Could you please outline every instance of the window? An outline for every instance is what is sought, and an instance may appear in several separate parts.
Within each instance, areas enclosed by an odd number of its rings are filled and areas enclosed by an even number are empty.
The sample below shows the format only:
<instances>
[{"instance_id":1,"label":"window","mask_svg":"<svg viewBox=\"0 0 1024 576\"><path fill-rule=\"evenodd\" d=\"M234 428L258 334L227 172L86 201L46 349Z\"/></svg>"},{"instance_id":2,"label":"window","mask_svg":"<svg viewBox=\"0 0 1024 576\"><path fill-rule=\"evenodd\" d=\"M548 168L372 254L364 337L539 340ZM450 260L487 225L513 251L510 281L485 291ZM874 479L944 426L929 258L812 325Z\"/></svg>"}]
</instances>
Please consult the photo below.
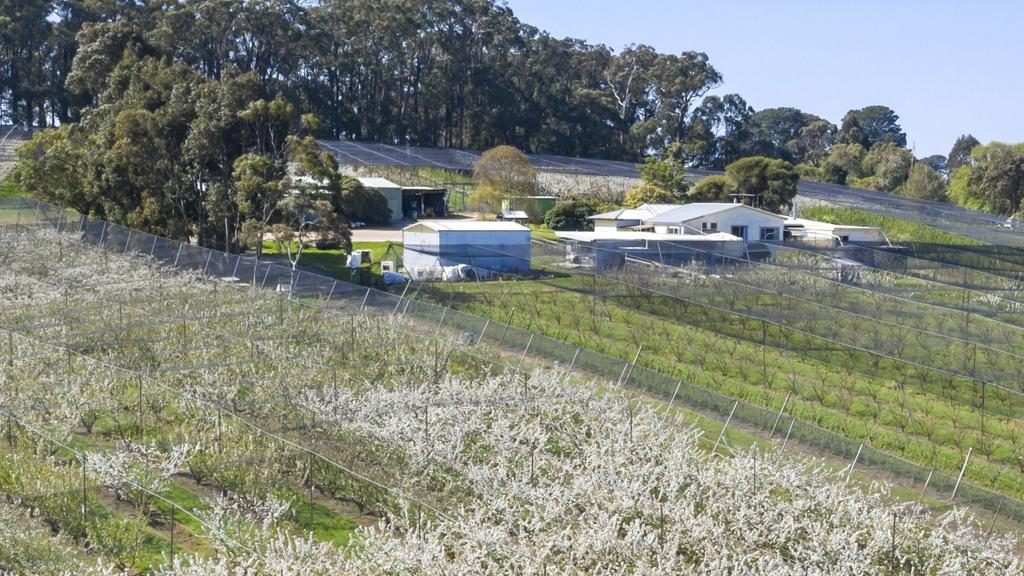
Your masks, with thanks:
<instances>
[{"instance_id":1,"label":"window","mask_svg":"<svg viewBox=\"0 0 1024 576\"><path fill-rule=\"evenodd\" d=\"M680 234L680 227L674 226L669 226L668 229L668 234Z\"/></svg>"},{"instance_id":2,"label":"window","mask_svg":"<svg viewBox=\"0 0 1024 576\"><path fill-rule=\"evenodd\" d=\"M841 236L840 239L843 244L848 244L850 241L850 237L847 235L843 235L845 236Z\"/></svg>"},{"instance_id":3,"label":"window","mask_svg":"<svg viewBox=\"0 0 1024 576\"><path fill-rule=\"evenodd\" d=\"M731 234L740 238L747 241L747 226L731 226Z\"/></svg>"},{"instance_id":4,"label":"window","mask_svg":"<svg viewBox=\"0 0 1024 576\"><path fill-rule=\"evenodd\" d=\"M710 231L713 232L717 232L718 228L718 222L701 222L701 228L702 232L706 232Z\"/></svg>"},{"instance_id":5,"label":"window","mask_svg":"<svg viewBox=\"0 0 1024 576\"><path fill-rule=\"evenodd\" d=\"M760 230L760 240L765 241L775 241L779 239L778 228L774 227L762 227Z\"/></svg>"}]
</instances>

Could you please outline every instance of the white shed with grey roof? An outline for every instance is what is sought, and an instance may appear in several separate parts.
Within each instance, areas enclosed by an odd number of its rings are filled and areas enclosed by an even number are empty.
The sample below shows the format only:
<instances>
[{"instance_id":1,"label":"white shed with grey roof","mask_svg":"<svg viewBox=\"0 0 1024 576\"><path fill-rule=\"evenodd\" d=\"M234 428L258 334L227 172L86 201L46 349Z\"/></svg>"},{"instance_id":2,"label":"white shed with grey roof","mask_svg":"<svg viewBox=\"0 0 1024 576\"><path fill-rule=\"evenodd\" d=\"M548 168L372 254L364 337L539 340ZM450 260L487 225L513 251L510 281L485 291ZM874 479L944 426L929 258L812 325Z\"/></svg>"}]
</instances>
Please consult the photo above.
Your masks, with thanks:
<instances>
[{"instance_id":1,"label":"white shed with grey roof","mask_svg":"<svg viewBox=\"0 0 1024 576\"><path fill-rule=\"evenodd\" d=\"M478 277L485 277L497 273L527 273L530 269L531 236L529 228L513 222L485 222L465 220L422 220L403 229L404 265L412 277L417 280L446 279L448 269L470 266Z\"/></svg>"}]
</instances>

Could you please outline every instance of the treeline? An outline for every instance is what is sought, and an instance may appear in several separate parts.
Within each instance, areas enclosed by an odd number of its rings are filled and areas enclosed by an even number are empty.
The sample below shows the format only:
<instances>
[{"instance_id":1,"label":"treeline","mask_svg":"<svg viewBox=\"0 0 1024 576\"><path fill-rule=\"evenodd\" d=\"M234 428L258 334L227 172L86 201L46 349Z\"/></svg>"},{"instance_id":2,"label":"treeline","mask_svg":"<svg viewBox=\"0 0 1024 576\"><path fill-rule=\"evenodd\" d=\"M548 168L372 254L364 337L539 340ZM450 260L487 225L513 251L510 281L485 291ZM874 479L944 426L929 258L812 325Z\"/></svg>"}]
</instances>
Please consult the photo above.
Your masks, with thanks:
<instances>
[{"instance_id":1,"label":"treeline","mask_svg":"<svg viewBox=\"0 0 1024 576\"><path fill-rule=\"evenodd\" d=\"M121 0L0 0L0 99L0 119L40 126L76 121L101 102L109 77L126 52L183 64L206 80L219 80L251 72L265 94L283 97L301 112L316 114L322 121L319 136L436 146L484 149L506 143L524 150L594 157L640 159L646 151L686 137L695 102L721 83L721 76L701 53L659 54L647 47L631 48L616 56L610 49L575 39L557 39L518 20L508 8L492 0L325 0L310 5L292 0L192 0L145 3Z\"/></svg>"},{"instance_id":2,"label":"treeline","mask_svg":"<svg viewBox=\"0 0 1024 576\"><path fill-rule=\"evenodd\" d=\"M640 44L617 51L574 38L559 39L518 20L509 8L494 0L184 0L163 3L134 0L0 0L0 121L39 126L75 126L33 152L54 165L64 164L70 175L34 173L45 179L29 184L52 195L57 187L80 186L90 191L76 198L104 215L175 235L191 234L233 244L245 220L264 219L258 206L248 216L234 163L249 154L271 163L262 176L277 177L289 160L284 145L288 136L338 138L431 146L484 149L507 143L527 152L638 161L651 154L692 166L720 169L744 157L765 156L791 162L801 177L882 190L919 198L952 200L1006 213L1018 212L1017 185L978 175L946 189L950 171L943 156L914 159L894 111L882 105L849 111L839 124L792 107L756 111L738 94L712 95L724 79L703 53L664 54ZM1000 166L1015 154L995 149L975 159L968 148L963 163Z\"/></svg>"},{"instance_id":3,"label":"treeline","mask_svg":"<svg viewBox=\"0 0 1024 576\"><path fill-rule=\"evenodd\" d=\"M40 126L73 123L101 104L117 65L126 55L182 64L203 80L219 81L250 73L264 95L285 99L300 113L314 113L321 121L318 136L419 145L483 149L507 143L525 151L633 161L665 151L672 142L684 142L682 159L688 164L718 169L743 156L768 155L796 163L820 161L838 130L828 121L790 108L755 111L738 94L707 95L724 80L703 53L664 54L641 44L618 51L574 38L557 39L517 19L509 8L493 0L323 0L311 4L288 0L190 0L146 3L128 0L0 0L0 120ZM866 138L876 140L888 129L902 146L892 110L876 106L857 112Z\"/></svg>"}]
</instances>

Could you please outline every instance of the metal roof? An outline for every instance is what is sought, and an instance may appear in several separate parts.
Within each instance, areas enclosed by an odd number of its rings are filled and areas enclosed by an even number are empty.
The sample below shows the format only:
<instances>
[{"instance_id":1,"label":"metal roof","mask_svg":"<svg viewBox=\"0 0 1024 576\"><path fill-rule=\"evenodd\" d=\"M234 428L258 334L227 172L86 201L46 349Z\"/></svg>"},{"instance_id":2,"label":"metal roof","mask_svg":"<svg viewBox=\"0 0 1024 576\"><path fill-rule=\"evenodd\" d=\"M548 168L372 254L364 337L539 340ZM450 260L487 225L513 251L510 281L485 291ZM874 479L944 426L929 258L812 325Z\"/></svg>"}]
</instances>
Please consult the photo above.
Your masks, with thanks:
<instances>
[{"instance_id":1,"label":"metal roof","mask_svg":"<svg viewBox=\"0 0 1024 576\"><path fill-rule=\"evenodd\" d=\"M402 188L401 186L385 178L377 177L358 177L358 179L362 185L369 188L382 189L391 189Z\"/></svg>"},{"instance_id":2,"label":"metal roof","mask_svg":"<svg viewBox=\"0 0 1024 576\"><path fill-rule=\"evenodd\" d=\"M527 211L519 210L509 210L501 213L502 219L509 220L515 220L520 219L525 220L530 218L526 212Z\"/></svg>"},{"instance_id":3,"label":"metal roof","mask_svg":"<svg viewBox=\"0 0 1024 576\"><path fill-rule=\"evenodd\" d=\"M402 229L405 231L417 226L424 226L436 231L465 231L486 232L509 231L522 231L529 232L530 229L515 222L497 221L453 220L420 220Z\"/></svg>"},{"instance_id":4,"label":"metal roof","mask_svg":"<svg viewBox=\"0 0 1024 576\"><path fill-rule=\"evenodd\" d=\"M742 204L732 203L695 203L680 206L646 220L646 223L655 224L675 224L685 222L730 210L740 208L752 210L784 220L784 216L762 210Z\"/></svg>"},{"instance_id":5,"label":"metal roof","mask_svg":"<svg viewBox=\"0 0 1024 576\"><path fill-rule=\"evenodd\" d=\"M636 232L620 231L616 232L594 231L555 231L557 238L582 242L609 241L613 240L632 241L642 240L651 241L678 242L691 242L695 241L704 242L742 242L741 238L728 233L720 232L709 234L670 234L650 232Z\"/></svg>"},{"instance_id":6,"label":"metal roof","mask_svg":"<svg viewBox=\"0 0 1024 576\"><path fill-rule=\"evenodd\" d=\"M591 216L587 218L594 220L598 219L605 220L636 220L643 221L655 216L683 206L678 204L644 204L636 208L630 209L621 209Z\"/></svg>"}]
</instances>

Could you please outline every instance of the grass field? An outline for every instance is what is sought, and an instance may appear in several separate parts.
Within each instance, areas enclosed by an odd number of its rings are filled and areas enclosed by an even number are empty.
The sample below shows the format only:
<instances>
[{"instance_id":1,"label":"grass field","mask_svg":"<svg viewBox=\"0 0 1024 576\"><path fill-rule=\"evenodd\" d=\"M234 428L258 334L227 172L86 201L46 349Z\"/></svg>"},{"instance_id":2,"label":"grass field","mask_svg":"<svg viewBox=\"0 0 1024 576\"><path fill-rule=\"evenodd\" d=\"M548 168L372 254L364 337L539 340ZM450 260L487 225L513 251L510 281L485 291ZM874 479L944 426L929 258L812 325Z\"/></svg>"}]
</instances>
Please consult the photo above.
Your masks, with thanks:
<instances>
[{"instance_id":1,"label":"grass field","mask_svg":"<svg viewBox=\"0 0 1024 576\"><path fill-rule=\"evenodd\" d=\"M333 249L321 250L313 246L307 246L303 251L299 263L299 267L347 281L368 285L375 284L380 275L380 262L384 259L388 259L396 253L401 256L402 244L397 242L362 242L353 244L353 250L372 250L372 264L364 264L354 271L346 266L346 253L341 249ZM276 242L265 241L263 245L263 254L285 260L283 253ZM293 244L293 250L298 245Z\"/></svg>"},{"instance_id":2,"label":"grass field","mask_svg":"<svg viewBox=\"0 0 1024 576\"><path fill-rule=\"evenodd\" d=\"M14 182L12 178L8 177L0 182L0 198L14 197L20 195L20 191Z\"/></svg>"}]
</instances>

